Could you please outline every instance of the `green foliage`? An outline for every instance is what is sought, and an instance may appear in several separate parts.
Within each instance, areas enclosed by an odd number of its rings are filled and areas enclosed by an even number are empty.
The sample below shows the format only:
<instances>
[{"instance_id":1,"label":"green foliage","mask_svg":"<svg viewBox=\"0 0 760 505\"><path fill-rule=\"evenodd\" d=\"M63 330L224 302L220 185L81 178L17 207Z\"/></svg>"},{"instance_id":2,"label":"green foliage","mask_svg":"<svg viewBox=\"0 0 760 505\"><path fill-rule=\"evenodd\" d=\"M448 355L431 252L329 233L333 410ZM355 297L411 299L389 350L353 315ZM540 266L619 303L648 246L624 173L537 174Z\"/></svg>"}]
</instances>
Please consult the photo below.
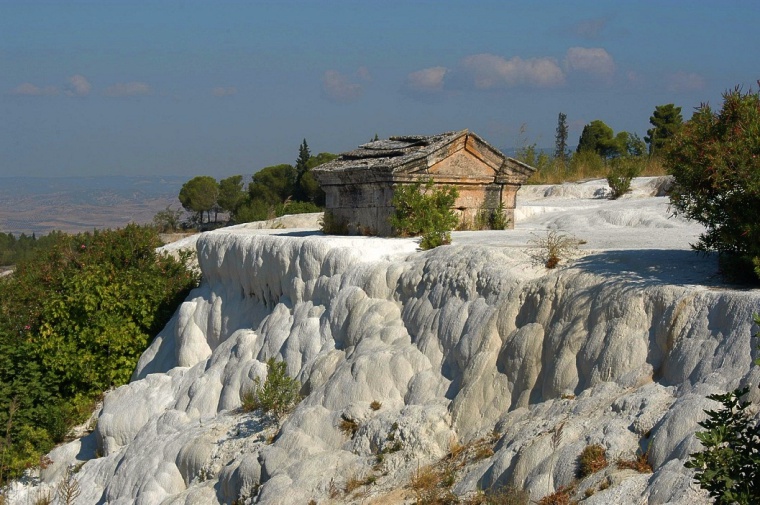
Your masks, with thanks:
<instances>
[{"instance_id":1,"label":"green foliage","mask_svg":"<svg viewBox=\"0 0 760 505\"><path fill-rule=\"evenodd\" d=\"M605 158L609 156L611 150L617 150L613 130L600 120L595 120L584 126L581 136L580 136L576 152L579 153L586 151L595 152Z\"/></svg>"},{"instance_id":2,"label":"green foliage","mask_svg":"<svg viewBox=\"0 0 760 505\"><path fill-rule=\"evenodd\" d=\"M715 394L707 397L722 404L721 409L705 411L709 417L698 425L707 430L696 434L705 449L701 452L691 454L685 466L696 470L694 479L720 504L753 504L760 503L760 425L753 422L749 414L745 410L750 404L739 399L748 392L748 387L723 394Z\"/></svg>"},{"instance_id":3,"label":"green foliage","mask_svg":"<svg viewBox=\"0 0 760 505\"><path fill-rule=\"evenodd\" d=\"M0 426L9 426L7 440L3 442L0 475L14 478L27 466L37 464L41 454L63 439L68 429L87 412L87 404L104 390L127 382L140 355L154 335L164 326L197 279L184 262L154 251L161 243L154 228L147 226L130 225L123 229L73 235L58 234L56 241L27 260L18 263L14 274L0 280L0 393Z\"/></svg>"},{"instance_id":4,"label":"green foliage","mask_svg":"<svg viewBox=\"0 0 760 505\"><path fill-rule=\"evenodd\" d=\"M491 209L484 207L480 208L475 218L474 229L479 230L502 230L506 229L509 223L509 219L506 217L505 208L503 202L500 202L496 209Z\"/></svg>"},{"instance_id":5,"label":"green foliage","mask_svg":"<svg viewBox=\"0 0 760 505\"><path fill-rule=\"evenodd\" d=\"M210 222L210 212L216 204L219 190L219 186L214 178L209 176L197 176L185 183L182 187L179 194L179 199L183 207L188 211L197 213L198 224L203 222L203 213L206 212Z\"/></svg>"},{"instance_id":6,"label":"green foliage","mask_svg":"<svg viewBox=\"0 0 760 505\"><path fill-rule=\"evenodd\" d=\"M567 115L561 112L558 114L558 124L556 129L555 146L554 158L563 164L567 161L568 155L567 143L568 135Z\"/></svg>"},{"instance_id":7,"label":"green foliage","mask_svg":"<svg viewBox=\"0 0 760 505\"><path fill-rule=\"evenodd\" d=\"M405 236L423 236L419 246L423 249L429 249L442 245L450 243L450 233L457 225L458 219L456 214L452 208L458 196L458 190L452 186L437 187L431 178L425 185L424 189L421 181L396 186L392 202L395 210L390 222L398 235Z\"/></svg>"},{"instance_id":8,"label":"green foliage","mask_svg":"<svg viewBox=\"0 0 760 505\"><path fill-rule=\"evenodd\" d=\"M153 218L153 224L160 233L171 233L180 230L182 225L182 210L178 209L172 209L171 206L167 206L163 211L159 211Z\"/></svg>"},{"instance_id":9,"label":"green foliage","mask_svg":"<svg viewBox=\"0 0 760 505\"><path fill-rule=\"evenodd\" d=\"M612 161L610 172L607 177L607 181L612 191L610 197L615 200L630 191L631 182L633 178L638 176L641 171L641 165L636 158L618 158Z\"/></svg>"},{"instance_id":10,"label":"green foliage","mask_svg":"<svg viewBox=\"0 0 760 505\"><path fill-rule=\"evenodd\" d=\"M235 175L230 177L220 180L219 185L219 191L217 203L221 210L234 214L236 211L245 200L246 195L243 189L243 179L242 175Z\"/></svg>"},{"instance_id":11,"label":"green foliage","mask_svg":"<svg viewBox=\"0 0 760 505\"><path fill-rule=\"evenodd\" d=\"M253 388L244 392L241 398L243 410L247 412L260 409L265 413L273 416L276 420L280 420L283 416L290 412L301 399L299 392L301 387L299 382L287 376L285 361L277 361L271 357L267 362L268 373L263 385L259 377L255 377Z\"/></svg>"},{"instance_id":12,"label":"green foliage","mask_svg":"<svg viewBox=\"0 0 760 505\"><path fill-rule=\"evenodd\" d=\"M676 180L670 194L671 204L676 213L701 223L706 227L706 232L701 235L695 249L702 251L716 251L750 267L743 274L743 278L752 277L760 280L760 222L757 218L760 213L760 94L753 92L744 93L738 88L723 94L724 103L719 113L704 103L664 148L666 166ZM755 264L754 277L751 266Z\"/></svg>"},{"instance_id":13,"label":"green foliage","mask_svg":"<svg viewBox=\"0 0 760 505\"><path fill-rule=\"evenodd\" d=\"M644 140L649 144L649 155L658 155L669 139L673 137L682 128L683 120L681 114L681 107L676 107L673 103L669 104L656 106L652 116L650 116L650 124L654 127L646 131L647 135Z\"/></svg>"},{"instance_id":14,"label":"green foliage","mask_svg":"<svg viewBox=\"0 0 760 505\"><path fill-rule=\"evenodd\" d=\"M296 201L305 201L308 197L305 193L305 189L302 185L302 179L309 169L308 164L310 157L311 157L309 148L305 138L299 148L299 153L295 167L295 180L293 196Z\"/></svg>"},{"instance_id":15,"label":"green foliage","mask_svg":"<svg viewBox=\"0 0 760 505\"><path fill-rule=\"evenodd\" d=\"M61 232L54 231L49 234L38 238L33 234L30 236L23 234L17 237L10 233L0 233L0 266L12 265L25 260L33 256L38 250L46 248L57 240Z\"/></svg>"},{"instance_id":16,"label":"green foliage","mask_svg":"<svg viewBox=\"0 0 760 505\"><path fill-rule=\"evenodd\" d=\"M321 220L320 225L321 230L324 234L333 235L348 235L348 223L336 217L332 211L326 210Z\"/></svg>"},{"instance_id":17,"label":"green foliage","mask_svg":"<svg viewBox=\"0 0 760 505\"><path fill-rule=\"evenodd\" d=\"M293 195L293 186L296 174L294 167L288 164L281 164L264 168L254 174L248 188L249 196L250 200L260 200L269 205L275 205L283 202L289 197Z\"/></svg>"}]
</instances>

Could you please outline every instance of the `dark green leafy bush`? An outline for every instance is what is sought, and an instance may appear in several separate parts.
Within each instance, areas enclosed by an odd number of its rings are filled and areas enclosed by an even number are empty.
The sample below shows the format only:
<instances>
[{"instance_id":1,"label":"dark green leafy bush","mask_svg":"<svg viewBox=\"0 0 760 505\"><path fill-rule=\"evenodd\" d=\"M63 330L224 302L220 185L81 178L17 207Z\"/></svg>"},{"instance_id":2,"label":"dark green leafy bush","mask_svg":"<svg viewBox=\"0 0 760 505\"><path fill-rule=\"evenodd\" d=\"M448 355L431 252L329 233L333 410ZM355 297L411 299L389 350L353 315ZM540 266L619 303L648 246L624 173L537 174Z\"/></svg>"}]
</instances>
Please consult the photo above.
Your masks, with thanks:
<instances>
[{"instance_id":1,"label":"dark green leafy bush","mask_svg":"<svg viewBox=\"0 0 760 505\"><path fill-rule=\"evenodd\" d=\"M196 275L187 268L184 261L154 252L161 243L155 230L147 226L130 225L123 229L73 235L58 234L55 241L27 260L19 263L14 274L0 281L0 426L7 427L6 437L0 444L0 479L18 476L24 468L39 463L40 455L62 440L71 426L88 416L93 400L105 390L128 381L141 354L151 339L168 321L177 306L197 283Z\"/></svg>"},{"instance_id":2,"label":"dark green leafy bush","mask_svg":"<svg viewBox=\"0 0 760 505\"><path fill-rule=\"evenodd\" d=\"M450 243L451 239L450 232L458 225L458 217L452 208L458 196L458 190L451 186L443 186L437 187L431 178L424 184L420 181L396 186L392 203L395 209L394 214L391 218L391 224L399 236L422 236L420 247L424 249L430 249L442 245Z\"/></svg>"},{"instance_id":3,"label":"dark green leafy bush","mask_svg":"<svg viewBox=\"0 0 760 505\"><path fill-rule=\"evenodd\" d=\"M702 452L692 454L685 466L696 470L694 479L720 504L760 504L760 425L754 422L746 410L750 404L739 399L750 390L743 388L728 393L711 395L707 398L720 402L722 406L719 410L706 411L708 418L699 424L705 431L695 434L705 448Z\"/></svg>"},{"instance_id":4,"label":"dark green leafy bush","mask_svg":"<svg viewBox=\"0 0 760 505\"><path fill-rule=\"evenodd\" d=\"M670 194L671 204L676 212L705 225L707 230L693 247L701 251L716 251L732 260L738 267L739 280L748 276L760 279L760 160L760 94L753 92L744 93L738 87L723 94L724 103L720 111L714 112L708 104L703 104L665 147L665 164L676 180Z\"/></svg>"}]
</instances>

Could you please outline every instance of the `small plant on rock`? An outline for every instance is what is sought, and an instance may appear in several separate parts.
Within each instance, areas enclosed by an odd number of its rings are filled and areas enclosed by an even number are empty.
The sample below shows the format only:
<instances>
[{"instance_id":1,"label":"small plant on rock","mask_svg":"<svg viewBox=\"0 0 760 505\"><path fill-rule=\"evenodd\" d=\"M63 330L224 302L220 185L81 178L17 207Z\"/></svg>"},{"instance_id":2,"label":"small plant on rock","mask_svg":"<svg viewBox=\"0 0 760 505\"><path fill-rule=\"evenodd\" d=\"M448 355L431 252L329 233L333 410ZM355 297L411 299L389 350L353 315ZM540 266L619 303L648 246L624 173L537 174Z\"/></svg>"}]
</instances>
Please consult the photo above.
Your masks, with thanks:
<instances>
[{"instance_id":1,"label":"small plant on rock","mask_svg":"<svg viewBox=\"0 0 760 505\"><path fill-rule=\"evenodd\" d=\"M378 411L382 407L382 403L376 400L375 399L372 403L371 401L370 408L374 411Z\"/></svg>"},{"instance_id":2,"label":"small plant on rock","mask_svg":"<svg viewBox=\"0 0 760 505\"><path fill-rule=\"evenodd\" d=\"M340 431L350 438L353 438L359 428L359 424L354 420L346 417L342 417L339 423L339 427Z\"/></svg>"},{"instance_id":3,"label":"small plant on rock","mask_svg":"<svg viewBox=\"0 0 760 505\"><path fill-rule=\"evenodd\" d=\"M572 487L561 487L553 493L543 497L539 500L538 505L570 505L571 501L570 496L573 489Z\"/></svg>"},{"instance_id":4,"label":"small plant on rock","mask_svg":"<svg viewBox=\"0 0 760 505\"><path fill-rule=\"evenodd\" d=\"M648 452L639 452L634 459L621 459L617 461L618 468L625 469L631 469L641 473L651 473L654 471L648 461Z\"/></svg>"},{"instance_id":5,"label":"small plant on rock","mask_svg":"<svg viewBox=\"0 0 760 505\"><path fill-rule=\"evenodd\" d=\"M264 413L272 415L278 420L291 411L301 398L299 392L301 383L287 376L286 365L283 361L278 362L274 358L270 358L267 362L268 373L263 385L259 377L254 378L254 387L242 394L242 408L246 413L260 408Z\"/></svg>"},{"instance_id":6,"label":"small plant on rock","mask_svg":"<svg viewBox=\"0 0 760 505\"><path fill-rule=\"evenodd\" d=\"M608 466L608 462L606 456L606 449L602 446L597 444L586 446L579 457L580 469L580 477L582 478L597 472Z\"/></svg>"},{"instance_id":7,"label":"small plant on rock","mask_svg":"<svg viewBox=\"0 0 760 505\"><path fill-rule=\"evenodd\" d=\"M535 263L544 265L548 269L553 269L557 267L562 260L570 259L578 254L578 247L586 242L575 237L560 233L555 230L549 230L544 238L537 236L528 243L533 247L529 254Z\"/></svg>"}]
</instances>

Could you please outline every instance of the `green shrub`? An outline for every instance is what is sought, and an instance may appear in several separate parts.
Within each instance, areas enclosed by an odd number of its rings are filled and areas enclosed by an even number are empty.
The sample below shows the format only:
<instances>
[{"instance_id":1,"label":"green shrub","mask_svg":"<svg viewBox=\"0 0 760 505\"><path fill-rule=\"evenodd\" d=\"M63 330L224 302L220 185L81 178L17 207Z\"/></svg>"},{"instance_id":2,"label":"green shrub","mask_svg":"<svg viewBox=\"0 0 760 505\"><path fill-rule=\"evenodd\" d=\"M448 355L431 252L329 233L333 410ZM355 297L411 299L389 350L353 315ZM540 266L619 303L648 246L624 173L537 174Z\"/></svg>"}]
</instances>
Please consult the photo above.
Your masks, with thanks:
<instances>
[{"instance_id":1,"label":"green shrub","mask_svg":"<svg viewBox=\"0 0 760 505\"><path fill-rule=\"evenodd\" d=\"M675 212L704 225L706 230L693 247L701 251L713 251L739 259L738 266L745 265L744 275L760 279L760 216L760 94L753 92L744 93L738 88L724 93L722 109L715 113L707 103L700 106L691 118L665 146L665 165L676 180L670 194L671 204Z\"/></svg>"},{"instance_id":2,"label":"green shrub","mask_svg":"<svg viewBox=\"0 0 760 505\"><path fill-rule=\"evenodd\" d=\"M293 409L300 399L300 382L287 376L285 361L277 361L271 357L267 362L268 373L263 385L259 377L254 378L254 387L244 392L241 398L243 410L247 412L260 409L266 414L272 415L277 421Z\"/></svg>"},{"instance_id":3,"label":"green shrub","mask_svg":"<svg viewBox=\"0 0 760 505\"><path fill-rule=\"evenodd\" d=\"M450 243L451 239L450 232L457 226L458 220L456 213L452 208L458 196L458 190L451 186L443 186L437 187L431 178L424 185L421 181L396 186L392 202L395 211L391 219L391 224L398 235L403 236L423 236L419 246L423 249L429 249L442 245Z\"/></svg>"},{"instance_id":4,"label":"green shrub","mask_svg":"<svg viewBox=\"0 0 760 505\"><path fill-rule=\"evenodd\" d=\"M694 479L720 504L753 504L760 503L760 425L753 422L751 417L745 410L750 404L739 399L748 392L748 387L723 394L715 394L707 397L721 403L721 409L706 411L709 418L698 424L706 430L695 434L705 447L704 451L692 454L685 466L696 470Z\"/></svg>"},{"instance_id":5,"label":"green shrub","mask_svg":"<svg viewBox=\"0 0 760 505\"><path fill-rule=\"evenodd\" d=\"M13 275L0 280L0 426L6 427L6 437L0 445L0 479L18 476L26 467L38 464L41 455L63 439L71 426L86 419L90 402L108 388L126 383L150 340L166 323L198 279L186 266L184 260L155 253L161 243L156 230L149 226L130 225L123 229L73 235L54 234L54 240L26 260L19 262Z\"/></svg>"},{"instance_id":6,"label":"green shrub","mask_svg":"<svg viewBox=\"0 0 760 505\"><path fill-rule=\"evenodd\" d=\"M337 218L333 212L326 209L319 223L322 232L329 235L348 235L348 223L341 219Z\"/></svg>"},{"instance_id":7,"label":"green shrub","mask_svg":"<svg viewBox=\"0 0 760 505\"><path fill-rule=\"evenodd\" d=\"M480 208L475 218L473 225L474 230L502 230L506 229L509 223L509 219L506 217L505 206L501 201L496 209L491 209L484 206Z\"/></svg>"},{"instance_id":8,"label":"green shrub","mask_svg":"<svg viewBox=\"0 0 760 505\"><path fill-rule=\"evenodd\" d=\"M631 182L633 178L638 176L641 172L643 167L638 158L633 158L624 157L612 160L610 171L607 177L607 181L612 191L610 195L611 199L617 199L630 191Z\"/></svg>"}]
</instances>

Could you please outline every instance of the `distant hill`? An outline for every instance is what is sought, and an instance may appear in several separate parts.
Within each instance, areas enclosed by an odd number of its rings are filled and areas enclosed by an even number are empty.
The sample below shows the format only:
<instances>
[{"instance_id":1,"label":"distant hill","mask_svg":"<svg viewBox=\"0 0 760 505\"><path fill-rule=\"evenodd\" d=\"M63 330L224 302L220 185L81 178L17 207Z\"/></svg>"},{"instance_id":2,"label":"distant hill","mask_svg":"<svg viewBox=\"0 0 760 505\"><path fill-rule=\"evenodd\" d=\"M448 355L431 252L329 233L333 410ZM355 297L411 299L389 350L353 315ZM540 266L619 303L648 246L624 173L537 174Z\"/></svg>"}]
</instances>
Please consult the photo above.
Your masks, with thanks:
<instances>
[{"instance_id":1,"label":"distant hill","mask_svg":"<svg viewBox=\"0 0 760 505\"><path fill-rule=\"evenodd\" d=\"M97 229L121 227L131 222L142 223L151 222L155 213L171 205L175 208L179 207L177 196L182 185L188 178L184 176L156 176L152 177L112 176L96 177L64 177L60 178L8 177L0 178L0 232L45 234L53 230L60 230L73 233Z\"/></svg>"}]
</instances>

